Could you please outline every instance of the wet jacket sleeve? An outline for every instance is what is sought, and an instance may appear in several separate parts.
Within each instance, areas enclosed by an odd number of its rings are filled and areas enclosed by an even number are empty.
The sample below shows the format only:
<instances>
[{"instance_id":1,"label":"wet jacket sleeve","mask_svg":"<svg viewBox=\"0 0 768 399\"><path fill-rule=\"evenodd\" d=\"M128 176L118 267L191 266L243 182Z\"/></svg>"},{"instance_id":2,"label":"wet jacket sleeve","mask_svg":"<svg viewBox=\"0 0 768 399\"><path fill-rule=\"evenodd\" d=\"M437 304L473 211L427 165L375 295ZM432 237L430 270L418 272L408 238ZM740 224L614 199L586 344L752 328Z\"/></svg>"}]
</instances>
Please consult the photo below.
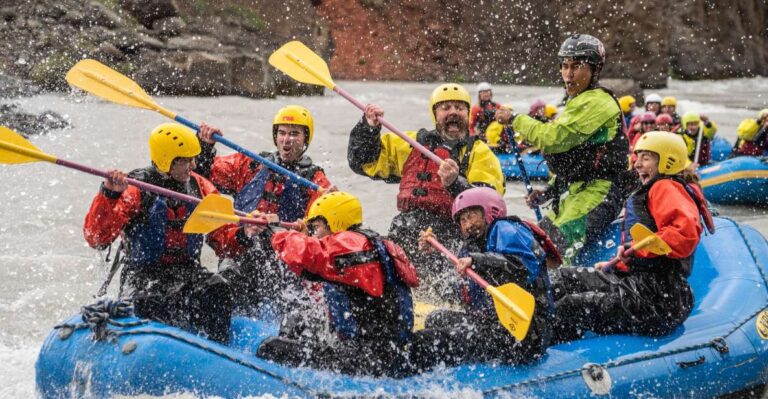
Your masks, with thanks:
<instances>
[{"instance_id":1,"label":"wet jacket sleeve","mask_svg":"<svg viewBox=\"0 0 768 399\"><path fill-rule=\"evenodd\" d=\"M648 208L658 228L657 235L671 247L672 251L668 256L675 259L682 259L691 256L699 242L703 228L700 222L700 215L695 203L682 185L671 180L665 179L654 184L649 193ZM656 256L645 250L638 250L636 254L641 257L651 257Z\"/></svg>"},{"instance_id":2,"label":"wet jacket sleeve","mask_svg":"<svg viewBox=\"0 0 768 399\"><path fill-rule=\"evenodd\" d=\"M301 276L305 271L322 276L326 274L325 268L332 268L329 255L321 243L317 238L307 236L300 232L290 230L277 232L273 235L272 242L272 246L281 260L286 263L293 272Z\"/></svg>"},{"instance_id":3,"label":"wet jacket sleeve","mask_svg":"<svg viewBox=\"0 0 768 399\"><path fill-rule=\"evenodd\" d=\"M543 123L527 115L517 115L512 124L515 131L520 133L525 140L545 153L553 154L565 152L583 143L590 141L601 143L611 140L619 130L618 128L620 109L612 97L605 91L598 89L585 91L568 102L562 114L554 121Z\"/></svg>"},{"instance_id":4,"label":"wet jacket sleeve","mask_svg":"<svg viewBox=\"0 0 768 399\"><path fill-rule=\"evenodd\" d=\"M471 153L466 173L466 181L473 186L487 186L496 189L499 193L503 195L505 188L505 181L499 160L487 145L481 140L476 140ZM447 189L453 193L452 186Z\"/></svg>"},{"instance_id":5,"label":"wet jacket sleeve","mask_svg":"<svg viewBox=\"0 0 768 399\"><path fill-rule=\"evenodd\" d=\"M91 247L98 249L104 248L111 244L118 236L127 223L141 211L141 193L138 188L131 186L121 193L109 190L102 184L100 191L93 200L85 219L83 232L86 240Z\"/></svg>"},{"instance_id":6,"label":"wet jacket sleeve","mask_svg":"<svg viewBox=\"0 0 768 399\"><path fill-rule=\"evenodd\" d=\"M216 157L213 161L209 178L219 190L227 194L233 194L238 192L252 179L256 172L251 166L254 161L245 155L239 153L235 153L230 155Z\"/></svg>"},{"instance_id":7,"label":"wet jacket sleeve","mask_svg":"<svg viewBox=\"0 0 768 399\"><path fill-rule=\"evenodd\" d=\"M375 179L379 179L394 183L399 182L402 173L402 169L412 149L410 145L394 133L380 134L381 127L370 127L365 120L361 120L353 129L351 133L348 148L348 160L350 167L355 173ZM414 140L417 132L406 132Z\"/></svg>"}]
</instances>

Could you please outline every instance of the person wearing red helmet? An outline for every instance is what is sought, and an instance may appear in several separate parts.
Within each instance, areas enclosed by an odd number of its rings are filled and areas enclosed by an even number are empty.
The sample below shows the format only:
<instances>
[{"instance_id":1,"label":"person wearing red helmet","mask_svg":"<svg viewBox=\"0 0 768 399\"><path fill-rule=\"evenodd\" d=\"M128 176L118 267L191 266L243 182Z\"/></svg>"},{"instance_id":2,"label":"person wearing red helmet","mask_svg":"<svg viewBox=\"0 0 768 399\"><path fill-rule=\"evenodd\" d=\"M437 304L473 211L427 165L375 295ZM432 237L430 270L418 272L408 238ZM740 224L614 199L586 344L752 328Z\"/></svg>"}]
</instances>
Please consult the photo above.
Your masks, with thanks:
<instances>
[{"instance_id":1,"label":"person wearing red helmet","mask_svg":"<svg viewBox=\"0 0 768 399\"><path fill-rule=\"evenodd\" d=\"M494 286L514 282L533 294L536 299L536 305L530 329L525 339L519 342L500 324L491 298L476 282L463 279L458 282L456 292L463 307L463 311L441 310L427 316L424 334L451 337L444 340L449 345L433 345L438 358L446 359L450 362L479 362L500 361L506 363L527 363L540 359L549 343L549 320L552 316L553 305L550 299L547 265L557 266L560 261L559 253L543 231L536 225L508 215L504 199L494 190L483 186L467 190L457 196L452 207L452 216L459 226L464 242L458 254L459 262L455 269L462 275L469 267ZM433 235L429 232L423 232L420 237L420 247L427 252L432 248L425 240ZM414 358L418 359L424 357L419 352L423 347L416 345ZM459 345L451 345L454 339L464 343Z\"/></svg>"},{"instance_id":2,"label":"person wearing red helmet","mask_svg":"<svg viewBox=\"0 0 768 399\"><path fill-rule=\"evenodd\" d=\"M675 124L673 118L669 114L663 113L657 116L655 120L656 130L661 131L674 132Z\"/></svg>"},{"instance_id":3,"label":"person wearing red helmet","mask_svg":"<svg viewBox=\"0 0 768 399\"><path fill-rule=\"evenodd\" d=\"M640 115L639 125L641 129L638 134L635 135L632 142L630 144L630 151L634 148L635 143L639 140L642 135L648 132L655 130L656 115L651 112L646 112ZM633 162L636 160L636 156L632 150L631 155L631 159Z\"/></svg>"}]
</instances>

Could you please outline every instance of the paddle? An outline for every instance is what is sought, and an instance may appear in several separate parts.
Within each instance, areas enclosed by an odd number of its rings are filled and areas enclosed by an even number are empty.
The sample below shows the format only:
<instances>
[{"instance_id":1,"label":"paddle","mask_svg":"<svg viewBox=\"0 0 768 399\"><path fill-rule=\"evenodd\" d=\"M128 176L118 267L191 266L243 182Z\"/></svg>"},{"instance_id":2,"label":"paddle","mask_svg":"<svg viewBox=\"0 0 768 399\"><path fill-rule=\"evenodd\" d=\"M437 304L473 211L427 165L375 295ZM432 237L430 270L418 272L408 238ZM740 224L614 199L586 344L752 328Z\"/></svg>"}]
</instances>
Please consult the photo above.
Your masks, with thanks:
<instances>
[{"instance_id":1,"label":"paddle","mask_svg":"<svg viewBox=\"0 0 768 399\"><path fill-rule=\"evenodd\" d=\"M157 112L198 132L200 126L189 120L157 104L136 82L103 64L91 59L86 59L79 62L68 71L66 78L69 84L109 101L138 108L148 109ZM218 134L214 134L213 139L263 164L267 167L287 177L296 183L317 191L323 191L318 185L279 165L244 148Z\"/></svg>"},{"instance_id":2,"label":"paddle","mask_svg":"<svg viewBox=\"0 0 768 399\"><path fill-rule=\"evenodd\" d=\"M9 164L15 164L28 163L42 161L48 162L97 176L108 178L111 176L106 171L65 160L43 152L16 132L4 126L0 126L0 163ZM142 190L154 193L168 198L172 198L191 203L197 204L201 202L201 199L130 178L126 178L126 182L130 185L136 186ZM241 211L234 211L243 216L249 216ZM215 194L210 195L221 197Z\"/></svg>"},{"instance_id":3,"label":"paddle","mask_svg":"<svg viewBox=\"0 0 768 399\"><path fill-rule=\"evenodd\" d=\"M488 292L492 296L496 312L500 322L518 341L522 341L526 337L531 321L535 306L535 301L532 295L514 283L508 283L501 286L497 287L491 285L470 268L466 268L464 273ZM459 262L458 258L433 237L429 237L426 241L455 264Z\"/></svg>"},{"instance_id":4,"label":"paddle","mask_svg":"<svg viewBox=\"0 0 768 399\"><path fill-rule=\"evenodd\" d=\"M700 155L700 151L703 138L703 128L702 124L700 124L696 142L694 158L693 163L697 165L699 160Z\"/></svg>"},{"instance_id":5,"label":"paddle","mask_svg":"<svg viewBox=\"0 0 768 399\"><path fill-rule=\"evenodd\" d=\"M624 256L627 257L633 255L635 251L642 249L646 249L651 252L658 255L666 255L670 253L671 249L667 243L665 242L644 225L637 223L630 230L630 234L635 242L635 244L624 252ZM613 270L615 265L619 262L620 258L618 256L611 259L601 270L608 272Z\"/></svg>"},{"instance_id":6,"label":"paddle","mask_svg":"<svg viewBox=\"0 0 768 399\"><path fill-rule=\"evenodd\" d=\"M528 194L532 194L533 190L531 183L523 162L522 157L518 148L514 137L514 133L511 127L507 126L504 130L510 142L510 146L519 166L520 174L522 175L524 184ZM539 205L535 205L533 209L534 209L538 223L542 220L542 216Z\"/></svg>"},{"instance_id":7,"label":"paddle","mask_svg":"<svg viewBox=\"0 0 768 399\"><path fill-rule=\"evenodd\" d=\"M250 217L236 216L232 201L225 197L217 195L208 195L197 205L185 224L183 233L206 234L230 223L238 223L262 225L266 225L270 224L266 219ZM286 228L298 229L298 223L279 222L279 225Z\"/></svg>"},{"instance_id":8,"label":"paddle","mask_svg":"<svg viewBox=\"0 0 768 399\"><path fill-rule=\"evenodd\" d=\"M324 86L339 94L361 110L365 111L365 105L363 104L333 82L327 65L324 60L305 45L298 41L291 41L282 46L270 56L269 62L272 66L298 81L303 83ZM426 148L386 121L383 117L377 118L381 124L396 134L421 153L440 165L444 161Z\"/></svg>"}]
</instances>

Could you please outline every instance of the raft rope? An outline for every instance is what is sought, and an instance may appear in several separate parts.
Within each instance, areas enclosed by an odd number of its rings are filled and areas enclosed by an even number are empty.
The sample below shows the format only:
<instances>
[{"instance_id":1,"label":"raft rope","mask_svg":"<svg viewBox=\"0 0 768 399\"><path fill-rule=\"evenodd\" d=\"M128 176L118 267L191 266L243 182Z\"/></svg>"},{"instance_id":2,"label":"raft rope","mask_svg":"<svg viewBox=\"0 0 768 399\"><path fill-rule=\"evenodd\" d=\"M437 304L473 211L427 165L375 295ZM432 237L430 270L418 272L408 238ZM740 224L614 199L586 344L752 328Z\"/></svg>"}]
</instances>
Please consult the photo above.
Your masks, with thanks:
<instances>
[{"instance_id":1,"label":"raft rope","mask_svg":"<svg viewBox=\"0 0 768 399\"><path fill-rule=\"evenodd\" d=\"M150 334L168 337L214 354L278 380L287 385L295 387L313 397L327 396L318 393L311 389L288 378L260 367L246 360L235 357L223 350L211 346L178 333L156 328L147 328L123 331L116 331L108 329L108 325L124 328L135 327L148 324L151 320L143 319L131 322L120 322L112 319L134 316L133 307L131 301L103 299L93 304L81 307L81 311L83 323L70 324L65 323L54 326L54 329L70 330L91 329L94 334L94 339L98 341L108 340L109 342L116 343L120 337L126 336Z\"/></svg>"},{"instance_id":2,"label":"raft rope","mask_svg":"<svg viewBox=\"0 0 768 399\"><path fill-rule=\"evenodd\" d=\"M682 347L666 351L631 357L620 360L608 362L601 365L604 369L613 368L691 351L708 348L712 348L722 354L727 354L729 350L726 339L755 317L760 313L768 309L768 301L763 306L738 323L724 335L715 338L707 342ZM492 393L526 386L534 384L539 384L561 379L576 375L580 375L585 371L589 372L595 379L599 378L597 374L596 366L593 362L580 368L569 370L543 377L531 379L499 387L484 391L483 393ZM763 287L768 289L768 277L764 268L760 263L756 254L744 232L735 220L723 217L723 219L729 220L734 225L741 236L751 256L763 279Z\"/></svg>"}]
</instances>

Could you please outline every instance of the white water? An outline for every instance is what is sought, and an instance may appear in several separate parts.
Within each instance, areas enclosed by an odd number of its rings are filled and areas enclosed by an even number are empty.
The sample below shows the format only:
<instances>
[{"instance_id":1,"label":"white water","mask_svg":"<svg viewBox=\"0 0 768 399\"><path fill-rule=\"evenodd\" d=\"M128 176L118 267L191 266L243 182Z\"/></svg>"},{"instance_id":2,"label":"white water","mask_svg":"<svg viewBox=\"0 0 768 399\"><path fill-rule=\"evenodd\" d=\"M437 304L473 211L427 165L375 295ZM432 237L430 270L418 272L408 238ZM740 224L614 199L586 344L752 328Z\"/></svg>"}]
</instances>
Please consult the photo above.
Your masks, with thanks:
<instances>
[{"instance_id":1,"label":"white water","mask_svg":"<svg viewBox=\"0 0 768 399\"><path fill-rule=\"evenodd\" d=\"M80 306L91 302L106 274L103 255L89 248L82 237L82 221L102 179L42 162L33 164L0 166L0 254L0 398L26 398L35 396L34 363L42 341L56 323L77 312ZM280 107L294 102L309 107L315 118L315 136L309 153L339 188L360 195L367 225L383 233L387 231L391 217L396 213L395 204L396 186L373 181L353 174L346 163L346 148L348 132L362 114L344 99L332 93L324 97L286 98L255 100L236 97L208 98L160 98L161 104L196 122L206 121L222 128L228 138L254 151L272 150L271 118ZM52 110L68 116L74 128L31 138L32 142L45 152L68 160L103 169L119 168L125 171L148 164L147 134L154 126L165 121L163 117L148 111L116 105L80 95L56 96L46 95L16 101L28 112ZM734 142L736 125L744 118L756 116L757 110L768 107L768 78L671 83L669 89L658 91L662 95L677 95L681 112L696 111L705 113L718 123L721 135ZM376 102L383 106L388 120L402 129L415 129L429 125L428 100L433 84L393 82L338 82L341 86L364 102ZM512 104L517 112L527 112L528 106L537 97L554 104L562 98L562 89L520 86L496 86L495 101ZM764 234L768 233L768 220L764 210L745 207L721 207L722 213L755 226ZM524 188L518 182L508 182L506 198L510 213L533 219L533 213L523 203ZM209 252L204 259L208 265L216 265ZM219 144L220 153L231 152Z\"/></svg>"}]
</instances>

